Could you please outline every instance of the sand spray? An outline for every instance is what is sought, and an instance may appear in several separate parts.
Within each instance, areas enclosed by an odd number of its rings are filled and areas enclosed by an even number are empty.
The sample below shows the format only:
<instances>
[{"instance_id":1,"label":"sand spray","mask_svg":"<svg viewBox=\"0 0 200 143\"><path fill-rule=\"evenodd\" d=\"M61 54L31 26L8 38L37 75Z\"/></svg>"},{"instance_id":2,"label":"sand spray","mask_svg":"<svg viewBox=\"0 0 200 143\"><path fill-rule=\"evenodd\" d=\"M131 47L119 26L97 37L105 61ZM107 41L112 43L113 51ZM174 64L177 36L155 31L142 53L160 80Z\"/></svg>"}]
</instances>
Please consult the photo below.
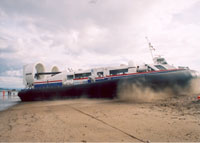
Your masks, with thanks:
<instances>
[{"instance_id":1,"label":"sand spray","mask_svg":"<svg viewBox=\"0 0 200 143\"><path fill-rule=\"evenodd\" d=\"M182 87L175 85L172 87L166 87L159 90L155 90L147 86L143 86L142 84L138 83L131 84L129 83L124 82L119 84L118 86L117 95L119 99L119 100L129 102L153 102L161 100L164 100L175 97L188 96L196 94L200 94L200 79L194 79L190 81L187 86Z\"/></svg>"}]
</instances>

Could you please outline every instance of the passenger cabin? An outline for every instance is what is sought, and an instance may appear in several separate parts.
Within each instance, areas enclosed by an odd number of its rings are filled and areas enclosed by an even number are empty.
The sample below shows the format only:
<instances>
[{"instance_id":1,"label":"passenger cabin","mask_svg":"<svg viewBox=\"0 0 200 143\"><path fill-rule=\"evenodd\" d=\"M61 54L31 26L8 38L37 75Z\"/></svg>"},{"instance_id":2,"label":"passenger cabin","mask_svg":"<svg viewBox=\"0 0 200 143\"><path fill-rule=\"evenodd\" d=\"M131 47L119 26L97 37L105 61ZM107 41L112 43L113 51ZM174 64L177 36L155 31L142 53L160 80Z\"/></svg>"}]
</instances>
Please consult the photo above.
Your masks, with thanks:
<instances>
[{"instance_id":1,"label":"passenger cabin","mask_svg":"<svg viewBox=\"0 0 200 143\"><path fill-rule=\"evenodd\" d=\"M141 73L164 70L175 69L175 67L168 65L165 59L160 57L156 57L155 59L154 57L154 64L144 64L137 66L131 63L131 64L126 65L122 65L114 67L95 68L86 70L80 70L73 72L66 72L65 75L66 75L65 77L64 84L66 85L77 84L81 84L93 82L97 81L106 80L109 78L119 78L122 76L126 76L133 73Z\"/></svg>"},{"instance_id":2,"label":"passenger cabin","mask_svg":"<svg viewBox=\"0 0 200 143\"><path fill-rule=\"evenodd\" d=\"M81 81L91 79L96 80L94 79L99 79L103 78L116 76L123 75L127 75L131 73L138 73L154 71L165 70L167 70L166 65L168 65L164 58L160 59L157 58L157 64L151 64L153 65L148 64L144 64L136 67L135 66L123 65L115 67L97 68L92 69L88 70L73 72L67 74L67 80ZM162 64L158 64L158 62L164 63Z\"/></svg>"}]
</instances>

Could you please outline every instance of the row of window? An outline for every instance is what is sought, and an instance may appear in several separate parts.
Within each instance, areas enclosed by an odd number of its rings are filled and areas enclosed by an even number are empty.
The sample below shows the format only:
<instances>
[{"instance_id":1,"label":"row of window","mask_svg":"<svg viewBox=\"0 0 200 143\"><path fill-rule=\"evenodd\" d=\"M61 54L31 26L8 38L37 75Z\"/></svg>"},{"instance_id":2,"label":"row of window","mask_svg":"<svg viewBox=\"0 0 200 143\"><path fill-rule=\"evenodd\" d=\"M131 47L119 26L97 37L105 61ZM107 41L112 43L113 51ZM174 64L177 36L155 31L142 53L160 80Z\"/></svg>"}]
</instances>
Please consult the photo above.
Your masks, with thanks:
<instances>
[{"instance_id":1,"label":"row of window","mask_svg":"<svg viewBox=\"0 0 200 143\"><path fill-rule=\"evenodd\" d=\"M77 79L86 78L90 76L91 76L91 72L87 72L89 73L83 73L75 74L75 78L74 75L67 75L67 79L70 80L75 79L73 78ZM117 70L110 70L110 75L118 75L128 73L128 69L121 69ZM103 77L104 75L103 71L99 71L101 72L97 72L97 76L99 77Z\"/></svg>"},{"instance_id":2,"label":"row of window","mask_svg":"<svg viewBox=\"0 0 200 143\"><path fill-rule=\"evenodd\" d=\"M110 75L117 75L124 74L128 73L128 69L120 69L118 70L110 70Z\"/></svg>"},{"instance_id":3,"label":"row of window","mask_svg":"<svg viewBox=\"0 0 200 143\"><path fill-rule=\"evenodd\" d=\"M90 76L91 76L91 72L87 72L89 73L83 73L75 74L75 78L74 75L67 75L67 79L70 80L75 79L73 78L77 79L86 78ZM111 70L109 71L109 75L119 75L128 73L128 69L119 69L117 70ZM160 70L166 70L166 68L160 65L156 65L154 66ZM155 71L150 67L148 65L147 69L146 69L143 71L138 70L138 72L145 72L146 70L149 71ZM103 77L104 75L103 71L99 71L101 72L97 72L97 76L99 77ZM138 68L139 70L139 67Z\"/></svg>"}]
</instances>

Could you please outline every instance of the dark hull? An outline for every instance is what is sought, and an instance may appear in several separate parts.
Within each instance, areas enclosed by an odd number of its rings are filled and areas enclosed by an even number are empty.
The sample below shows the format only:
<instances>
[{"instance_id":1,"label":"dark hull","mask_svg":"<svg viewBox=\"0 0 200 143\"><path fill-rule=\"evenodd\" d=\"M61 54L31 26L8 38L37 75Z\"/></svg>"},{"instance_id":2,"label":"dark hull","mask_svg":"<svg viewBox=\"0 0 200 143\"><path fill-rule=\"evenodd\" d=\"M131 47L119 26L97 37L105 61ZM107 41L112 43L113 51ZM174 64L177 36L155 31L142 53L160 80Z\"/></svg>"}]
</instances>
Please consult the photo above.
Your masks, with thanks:
<instances>
[{"instance_id":1,"label":"dark hull","mask_svg":"<svg viewBox=\"0 0 200 143\"><path fill-rule=\"evenodd\" d=\"M20 91L18 94L22 101L29 101L50 100L58 99L75 98L85 97L88 98L116 98L117 96L118 87L125 84L127 85L134 84L138 84L139 86L150 87L155 90L161 90L164 88L168 87L173 88L178 86L180 87L184 87L188 86L189 82L193 78L191 70L171 70L169 71L149 72L130 75L122 77L117 77L108 79L108 80L85 84L68 86L60 87L56 87L37 89L28 89Z\"/></svg>"}]
</instances>

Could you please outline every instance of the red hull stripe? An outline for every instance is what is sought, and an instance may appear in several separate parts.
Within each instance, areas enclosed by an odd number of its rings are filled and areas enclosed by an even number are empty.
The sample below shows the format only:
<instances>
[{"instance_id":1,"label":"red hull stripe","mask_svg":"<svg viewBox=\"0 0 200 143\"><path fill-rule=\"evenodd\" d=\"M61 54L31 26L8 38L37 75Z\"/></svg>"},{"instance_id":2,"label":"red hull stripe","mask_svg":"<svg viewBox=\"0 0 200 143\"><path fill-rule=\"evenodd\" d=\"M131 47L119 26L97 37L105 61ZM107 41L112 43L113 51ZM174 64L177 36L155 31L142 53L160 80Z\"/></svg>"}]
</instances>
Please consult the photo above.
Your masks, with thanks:
<instances>
[{"instance_id":1,"label":"red hull stripe","mask_svg":"<svg viewBox=\"0 0 200 143\"><path fill-rule=\"evenodd\" d=\"M89 79L87 78L81 78L77 79L72 79L75 80L80 80Z\"/></svg>"},{"instance_id":2,"label":"red hull stripe","mask_svg":"<svg viewBox=\"0 0 200 143\"><path fill-rule=\"evenodd\" d=\"M97 77L94 79L104 79L104 77Z\"/></svg>"},{"instance_id":3,"label":"red hull stripe","mask_svg":"<svg viewBox=\"0 0 200 143\"><path fill-rule=\"evenodd\" d=\"M62 80L55 80L53 81L44 81L38 82L34 82L34 84L38 84L49 83L62 82Z\"/></svg>"},{"instance_id":4,"label":"red hull stripe","mask_svg":"<svg viewBox=\"0 0 200 143\"><path fill-rule=\"evenodd\" d=\"M105 76L108 77L114 77L121 76L134 75L142 74L149 73L154 73L161 72L170 71L174 71L183 70L181 69L174 69L170 70L166 70L152 71L147 72L133 73L127 74L115 75Z\"/></svg>"}]
</instances>

